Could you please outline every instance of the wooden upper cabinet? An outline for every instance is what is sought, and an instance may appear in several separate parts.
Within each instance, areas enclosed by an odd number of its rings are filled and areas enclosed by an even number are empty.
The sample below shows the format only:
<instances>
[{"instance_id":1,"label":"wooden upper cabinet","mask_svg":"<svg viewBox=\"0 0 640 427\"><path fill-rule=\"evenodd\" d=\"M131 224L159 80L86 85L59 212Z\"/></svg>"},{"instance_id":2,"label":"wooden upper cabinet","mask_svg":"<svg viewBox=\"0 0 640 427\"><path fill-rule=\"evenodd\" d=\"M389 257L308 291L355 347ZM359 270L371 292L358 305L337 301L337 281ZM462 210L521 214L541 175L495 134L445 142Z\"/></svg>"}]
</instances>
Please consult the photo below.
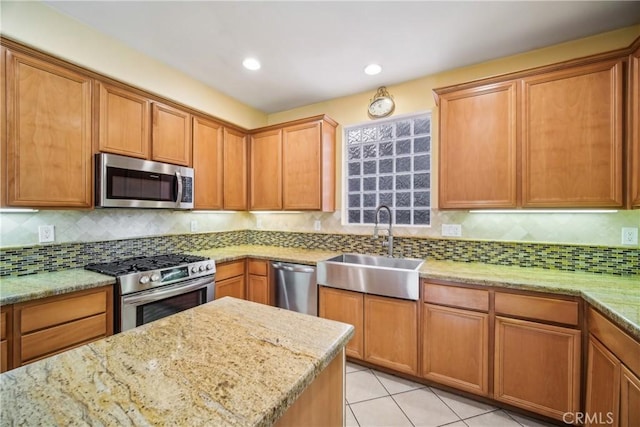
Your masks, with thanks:
<instances>
[{"instance_id":1,"label":"wooden upper cabinet","mask_svg":"<svg viewBox=\"0 0 640 427\"><path fill-rule=\"evenodd\" d=\"M247 138L246 134L232 129L224 128L223 135L224 144L223 153L224 162L223 183L223 195L224 209L237 210L247 210Z\"/></svg>"},{"instance_id":2,"label":"wooden upper cabinet","mask_svg":"<svg viewBox=\"0 0 640 427\"><path fill-rule=\"evenodd\" d=\"M150 111L150 102L148 98L103 82L95 82L98 110L98 148L100 152L106 152L145 159L149 158L151 138Z\"/></svg>"},{"instance_id":3,"label":"wooden upper cabinet","mask_svg":"<svg viewBox=\"0 0 640 427\"><path fill-rule=\"evenodd\" d=\"M440 96L439 209L492 208L507 208L516 207L517 195L516 166L517 162L516 95L516 82L510 81L451 92Z\"/></svg>"},{"instance_id":4,"label":"wooden upper cabinet","mask_svg":"<svg viewBox=\"0 0 640 427\"><path fill-rule=\"evenodd\" d=\"M192 162L191 155L192 151L191 142L191 117L189 113L160 103L152 103L152 118L153 116L151 160L187 166L191 166Z\"/></svg>"},{"instance_id":5,"label":"wooden upper cabinet","mask_svg":"<svg viewBox=\"0 0 640 427\"><path fill-rule=\"evenodd\" d=\"M260 132L251 135L250 146L250 174L249 195L250 199L249 206L249 210L258 210L262 209L273 210L277 210L282 209L283 205L282 200L282 181L283 177L282 162L282 130L279 129Z\"/></svg>"},{"instance_id":6,"label":"wooden upper cabinet","mask_svg":"<svg viewBox=\"0 0 640 427\"><path fill-rule=\"evenodd\" d=\"M630 56L629 101L629 140L628 159L629 177L628 181L629 201L629 207L640 208L640 47Z\"/></svg>"},{"instance_id":7,"label":"wooden upper cabinet","mask_svg":"<svg viewBox=\"0 0 640 427\"><path fill-rule=\"evenodd\" d=\"M7 50L6 67L7 159L7 202L8 206L88 208L92 206L92 79L74 70L23 54Z\"/></svg>"},{"instance_id":8,"label":"wooden upper cabinet","mask_svg":"<svg viewBox=\"0 0 640 427\"><path fill-rule=\"evenodd\" d=\"M540 74L522 79L522 179L523 207L621 207L623 203L622 185L623 111L623 60L612 60L593 64Z\"/></svg>"},{"instance_id":9,"label":"wooden upper cabinet","mask_svg":"<svg viewBox=\"0 0 640 427\"><path fill-rule=\"evenodd\" d=\"M223 174L224 170L223 159L223 128L221 124L195 116L193 118L193 164L196 186L194 205L195 209L223 209Z\"/></svg>"},{"instance_id":10,"label":"wooden upper cabinet","mask_svg":"<svg viewBox=\"0 0 640 427\"><path fill-rule=\"evenodd\" d=\"M322 193L323 161L322 142L322 122L315 122L283 128L283 204L285 209L322 210Z\"/></svg>"},{"instance_id":11,"label":"wooden upper cabinet","mask_svg":"<svg viewBox=\"0 0 640 427\"><path fill-rule=\"evenodd\" d=\"M337 123L323 115L294 121L259 129L252 135L251 168L251 209L318 210L329 212L335 210L335 135Z\"/></svg>"}]
</instances>

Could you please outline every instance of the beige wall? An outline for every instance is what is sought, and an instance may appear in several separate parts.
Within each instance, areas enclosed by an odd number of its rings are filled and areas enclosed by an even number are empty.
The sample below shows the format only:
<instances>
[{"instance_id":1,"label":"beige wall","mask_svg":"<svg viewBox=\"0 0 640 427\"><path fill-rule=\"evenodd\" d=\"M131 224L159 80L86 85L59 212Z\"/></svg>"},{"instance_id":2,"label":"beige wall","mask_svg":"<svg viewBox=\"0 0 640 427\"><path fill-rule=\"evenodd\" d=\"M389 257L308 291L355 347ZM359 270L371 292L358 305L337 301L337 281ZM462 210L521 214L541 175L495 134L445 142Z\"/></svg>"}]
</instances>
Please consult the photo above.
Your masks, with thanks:
<instances>
[{"instance_id":1,"label":"beige wall","mask_svg":"<svg viewBox=\"0 0 640 427\"><path fill-rule=\"evenodd\" d=\"M3 35L97 72L183 104L219 118L249 129L264 126L266 122L266 114L234 99L162 63L142 54L128 46L50 8L39 2L23 1L19 2L1 2L0 7L0 31Z\"/></svg>"}]
</instances>

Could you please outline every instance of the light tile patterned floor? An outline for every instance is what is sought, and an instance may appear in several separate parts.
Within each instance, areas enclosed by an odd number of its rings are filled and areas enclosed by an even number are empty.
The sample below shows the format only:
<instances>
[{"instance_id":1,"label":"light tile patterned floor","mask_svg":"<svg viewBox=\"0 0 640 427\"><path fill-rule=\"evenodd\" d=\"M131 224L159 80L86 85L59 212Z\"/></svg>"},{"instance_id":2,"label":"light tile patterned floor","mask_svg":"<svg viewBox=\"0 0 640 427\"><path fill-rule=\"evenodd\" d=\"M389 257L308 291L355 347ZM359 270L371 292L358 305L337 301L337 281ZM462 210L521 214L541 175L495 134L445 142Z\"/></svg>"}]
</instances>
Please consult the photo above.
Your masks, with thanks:
<instances>
[{"instance_id":1,"label":"light tile patterned floor","mask_svg":"<svg viewBox=\"0 0 640 427\"><path fill-rule=\"evenodd\" d=\"M346 396L347 400L346 426L371 427L375 426L390 427L414 426L481 427L549 427L549 424L434 388L348 362L346 370Z\"/></svg>"}]
</instances>

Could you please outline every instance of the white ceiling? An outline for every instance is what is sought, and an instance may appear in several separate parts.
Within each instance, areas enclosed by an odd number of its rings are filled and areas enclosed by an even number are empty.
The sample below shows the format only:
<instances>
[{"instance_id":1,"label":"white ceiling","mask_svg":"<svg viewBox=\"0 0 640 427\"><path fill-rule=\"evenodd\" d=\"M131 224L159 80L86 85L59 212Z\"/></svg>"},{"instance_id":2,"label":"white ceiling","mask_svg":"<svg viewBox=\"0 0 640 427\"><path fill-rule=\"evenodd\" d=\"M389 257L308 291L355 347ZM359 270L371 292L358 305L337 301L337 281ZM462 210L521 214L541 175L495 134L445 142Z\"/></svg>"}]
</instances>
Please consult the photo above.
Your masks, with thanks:
<instances>
[{"instance_id":1,"label":"white ceiling","mask_svg":"<svg viewBox=\"0 0 640 427\"><path fill-rule=\"evenodd\" d=\"M375 92L377 86L394 84L434 73L534 49L611 30L640 22L640 2L636 1L333 1L135 1L45 1L49 6L123 42L133 48L182 71L214 88L262 111L270 113L365 91ZM245 56L255 56L261 60L263 68L255 73L242 68L241 63ZM366 76L362 69L371 62L382 64L383 72L377 76Z\"/></svg>"}]
</instances>

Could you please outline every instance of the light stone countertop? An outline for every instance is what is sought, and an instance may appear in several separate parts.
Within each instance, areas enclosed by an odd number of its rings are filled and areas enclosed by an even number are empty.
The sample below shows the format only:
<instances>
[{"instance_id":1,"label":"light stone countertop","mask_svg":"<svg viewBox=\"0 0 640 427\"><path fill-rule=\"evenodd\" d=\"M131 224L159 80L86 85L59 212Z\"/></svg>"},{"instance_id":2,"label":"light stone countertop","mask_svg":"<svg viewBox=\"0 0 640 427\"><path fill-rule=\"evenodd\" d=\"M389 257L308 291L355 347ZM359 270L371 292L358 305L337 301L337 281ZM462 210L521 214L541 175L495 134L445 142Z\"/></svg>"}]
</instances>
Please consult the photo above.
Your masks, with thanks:
<instances>
[{"instance_id":1,"label":"light stone countertop","mask_svg":"<svg viewBox=\"0 0 640 427\"><path fill-rule=\"evenodd\" d=\"M44 273L15 277L4 277L0 278L0 305L11 304L43 298L50 296L63 294L81 290L116 284L116 279L113 277L101 274L82 269L72 269L55 272Z\"/></svg>"},{"instance_id":2,"label":"light stone countertop","mask_svg":"<svg viewBox=\"0 0 640 427\"><path fill-rule=\"evenodd\" d=\"M449 261L438 261L427 259L419 272L422 278L503 288L535 291L580 296L607 315L631 336L640 341L640 276L621 276L507 266ZM9 304L77 290L100 286L115 282L112 277L79 269L58 272L0 279L0 305ZM340 254L342 252L254 245L242 245L191 252L197 255L209 257L219 263L250 257L270 260L314 265L318 262Z\"/></svg>"},{"instance_id":3,"label":"light stone countertop","mask_svg":"<svg viewBox=\"0 0 640 427\"><path fill-rule=\"evenodd\" d=\"M341 350L353 334L353 326L237 299L226 297L8 372L0 375L0 425L159 425L174 426L191 425L267 426L273 424Z\"/></svg>"}]
</instances>

